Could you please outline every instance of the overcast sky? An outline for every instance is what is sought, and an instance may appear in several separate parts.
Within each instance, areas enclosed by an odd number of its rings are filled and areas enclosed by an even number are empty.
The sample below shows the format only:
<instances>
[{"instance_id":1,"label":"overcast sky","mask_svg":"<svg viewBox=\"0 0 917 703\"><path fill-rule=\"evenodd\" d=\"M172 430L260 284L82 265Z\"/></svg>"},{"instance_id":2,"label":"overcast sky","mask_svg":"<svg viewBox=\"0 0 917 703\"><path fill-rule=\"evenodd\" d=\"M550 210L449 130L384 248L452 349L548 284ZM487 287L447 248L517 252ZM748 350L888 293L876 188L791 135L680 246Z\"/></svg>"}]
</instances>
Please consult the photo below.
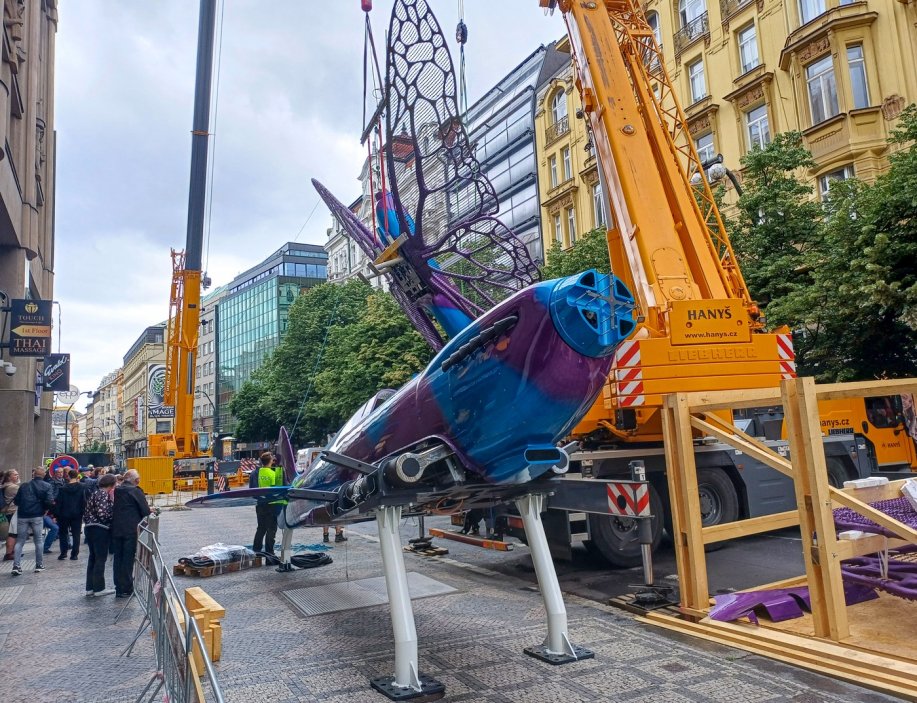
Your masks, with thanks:
<instances>
[{"instance_id":1,"label":"overcast sky","mask_svg":"<svg viewBox=\"0 0 917 703\"><path fill-rule=\"evenodd\" d=\"M169 249L185 247L198 6L194 0L82 0L61 3L56 49L56 94L57 170L55 299L61 302L62 351L72 353L72 381L81 391L96 389L103 376L121 365L123 356L145 327L167 318L171 268ZM215 160L209 243L203 261L215 285L221 285L299 235L298 241L323 244L331 216L322 203L303 227L318 198L309 181L316 176L346 203L358 194L357 176L366 150L358 144L362 126L362 67L364 22L359 0L225 0L219 88L211 150ZM560 36L564 30L560 15L545 16L535 0L465 0L465 21L470 29L466 55L469 102L473 102L534 49ZM458 19L457 0L432 0L455 58L454 29ZM375 0L372 15L377 44L381 53L393 0Z\"/></svg>"}]
</instances>

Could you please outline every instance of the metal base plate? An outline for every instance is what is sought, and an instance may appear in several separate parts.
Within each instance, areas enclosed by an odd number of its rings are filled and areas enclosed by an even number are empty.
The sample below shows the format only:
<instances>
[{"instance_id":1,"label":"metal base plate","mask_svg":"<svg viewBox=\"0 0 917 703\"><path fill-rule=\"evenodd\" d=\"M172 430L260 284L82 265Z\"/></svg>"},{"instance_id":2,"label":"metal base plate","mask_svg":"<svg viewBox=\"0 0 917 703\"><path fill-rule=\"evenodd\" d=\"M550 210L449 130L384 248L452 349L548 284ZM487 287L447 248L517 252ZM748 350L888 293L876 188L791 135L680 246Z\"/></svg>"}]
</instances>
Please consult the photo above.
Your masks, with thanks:
<instances>
[{"instance_id":1,"label":"metal base plate","mask_svg":"<svg viewBox=\"0 0 917 703\"><path fill-rule=\"evenodd\" d=\"M388 601L386 586L383 576L283 591L281 593L298 611L307 616L319 615L365 607L385 605ZM422 598L457 593L457 589L417 572L407 572L408 587L412 600Z\"/></svg>"},{"instance_id":2,"label":"metal base plate","mask_svg":"<svg viewBox=\"0 0 917 703\"><path fill-rule=\"evenodd\" d=\"M414 700L419 701L435 701L445 696L445 686L431 677L420 673L419 678L422 690L416 691L411 688L405 688L395 685L393 676L388 676L373 678L370 682L372 688L394 701Z\"/></svg>"},{"instance_id":3,"label":"metal base plate","mask_svg":"<svg viewBox=\"0 0 917 703\"><path fill-rule=\"evenodd\" d=\"M576 645L572 645L576 656L562 654L550 653L544 645L531 646L524 649L525 654L553 665L558 665L570 663L581 660L594 658L594 651Z\"/></svg>"}]
</instances>

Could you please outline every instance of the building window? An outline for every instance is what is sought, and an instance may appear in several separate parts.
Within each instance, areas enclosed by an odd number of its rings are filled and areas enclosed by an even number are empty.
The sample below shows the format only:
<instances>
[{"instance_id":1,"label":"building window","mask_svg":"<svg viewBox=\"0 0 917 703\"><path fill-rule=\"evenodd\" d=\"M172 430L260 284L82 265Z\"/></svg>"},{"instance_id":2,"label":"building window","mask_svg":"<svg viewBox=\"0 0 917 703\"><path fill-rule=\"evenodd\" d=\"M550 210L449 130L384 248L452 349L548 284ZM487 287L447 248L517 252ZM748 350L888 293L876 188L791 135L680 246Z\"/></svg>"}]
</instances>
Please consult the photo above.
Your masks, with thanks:
<instances>
[{"instance_id":1,"label":"building window","mask_svg":"<svg viewBox=\"0 0 917 703\"><path fill-rule=\"evenodd\" d=\"M550 183L552 188L557 186L558 182L557 161L556 156L552 155L549 159Z\"/></svg>"},{"instance_id":2,"label":"building window","mask_svg":"<svg viewBox=\"0 0 917 703\"><path fill-rule=\"evenodd\" d=\"M703 60L700 59L688 65L688 72L690 87L690 91L692 102L696 102L706 96L706 90L705 81Z\"/></svg>"},{"instance_id":3,"label":"building window","mask_svg":"<svg viewBox=\"0 0 917 703\"><path fill-rule=\"evenodd\" d=\"M564 181L570 180L573 176L572 169L571 152L569 147L565 147L562 149L563 173Z\"/></svg>"},{"instance_id":4,"label":"building window","mask_svg":"<svg viewBox=\"0 0 917 703\"><path fill-rule=\"evenodd\" d=\"M576 242L576 224L575 209L571 207L566 210L569 240L571 245Z\"/></svg>"},{"instance_id":5,"label":"building window","mask_svg":"<svg viewBox=\"0 0 917 703\"><path fill-rule=\"evenodd\" d=\"M740 60L743 73L747 72L759 65L759 57L756 32L756 25L753 23L738 32L738 40Z\"/></svg>"},{"instance_id":6,"label":"building window","mask_svg":"<svg viewBox=\"0 0 917 703\"><path fill-rule=\"evenodd\" d=\"M855 176L853 165L851 164L831 172L825 174L819 177L819 192L821 200L825 200L828 198L831 185L832 182L844 180L851 178Z\"/></svg>"},{"instance_id":7,"label":"building window","mask_svg":"<svg viewBox=\"0 0 917 703\"><path fill-rule=\"evenodd\" d=\"M681 22L681 26L684 27L705 13L706 9L704 0L679 0L679 15Z\"/></svg>"},{"instance_id":8,"label":"building window","mask_svg":"<svg viewBox=\"0 0 917 703\"><path fill-rule=\"evenodd\" d=\"M593 185L592 190L594 213L594 225L596 228L606 226L607 222L605 211L604 199L601 187L601 183L598 182Z\"/></svg>"},{"instance_id":9,"label":"building window","mask_svg":"<svg viewBox=\"0 0 917 703\"><path fill-rule=\"evenodd\" d=\"M662 50L662 45L661 32L658 13L651 11L646 13L647 22L653 33L657 45L660 51Z\"/></svg>"},{"instance_id":10,"label":"building window","mask_svg":"<svg viewBox=\"0 0 917 703\"><path fill-rule=\"evenodd\" d=\"M695 147L701 164L713 158L715 155L713 136L712 132L701 136L695 140Z\"/></svg>"},{"instance_id":11,"label":"building window","mask_svg":"<svg viewBox=\"0 0 917 703\"><path fill-rule=\"evenodd\" d=\"M563 234L562 229L561 216L559 212L554 214L553 219L553 232L554 240L560 243L564 242L563 241Z\"/></svg>"},{"instance_id":12,"label":"building window","mask_svg":"<svg viewBox=\"0 0 917 703\"><path fill-rule=\"evenodd\" d=\"M560 88L554 95L552 99L552 120L555 125L568 116L566 94L564 90Z\"/></svg>"},{"instance_id":13,"label":"building window","mask_svg":"<svg viewBox=\"0 0 917 703\"><path fill-rule=\"evenodd\" d=\"M868 107L870 103L865 65L864 54L862 45L852 45L847 47L847 59L849 68L852 91L853 103L853 108L856 109Z\"/></svg>"},{"instance_id":14,"label":"building window","mask_svg":"<svg viewBox=\"0 0 917 703\"><path fill-rule=\"evenodd\" d=\"M801 23L803 24L807 23L816 17L822 14L826 11L825 0L800 0L800 11Z\"/></svg>"},{"instance_id":15,"label":"building window","mask_svg":"<svg viewBox=\"0 0 917 703\"><path fill-rule=\"evenodd\" d=\"M831 55L830 54L806 67L806 77L812 121L813 125L821 122L840 113L838 102L834 69Z\"/></svg>"},{"instance_id":16,"label":"building window","mask_svg":"<svg viewBox=\"0 0 917 703\"><path fill-rule=\"evenodd\" d=\"M763 149L771 140L768 118L767 105L762 105L745 113L748 144L749 151L756 147Z\"/></svg>"}]
</instances>

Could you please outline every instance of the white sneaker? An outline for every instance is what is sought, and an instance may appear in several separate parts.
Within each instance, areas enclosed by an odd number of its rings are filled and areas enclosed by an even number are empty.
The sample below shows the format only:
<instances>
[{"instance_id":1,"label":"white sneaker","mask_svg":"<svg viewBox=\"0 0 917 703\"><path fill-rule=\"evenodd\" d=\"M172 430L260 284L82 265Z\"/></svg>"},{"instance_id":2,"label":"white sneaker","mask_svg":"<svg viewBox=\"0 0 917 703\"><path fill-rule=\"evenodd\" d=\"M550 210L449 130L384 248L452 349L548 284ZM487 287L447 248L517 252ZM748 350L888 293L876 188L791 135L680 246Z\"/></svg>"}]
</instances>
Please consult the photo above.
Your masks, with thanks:
<instances>
[{"instance_id":1,"label":"white sneaker","mask_svg":"<svg viewBox=\"0 0 917 703\"><path fill-rule=\"evenodd\" d=\"M88 597L94 596L94 593L96 593L92 590L88 590L85 592L85 596Z\"/></svg>"},{"instance_id":2,"label":"white sneaker","mask_svg":"<svg viewBox=\"0 0 917 703\"><path fill-rule=\"evenodd\" d=\"M114 594L115 593L115 589L107 589L98 592L94 592L93 596L97 597L101 597Z\"/></svg>"}]
</instances>

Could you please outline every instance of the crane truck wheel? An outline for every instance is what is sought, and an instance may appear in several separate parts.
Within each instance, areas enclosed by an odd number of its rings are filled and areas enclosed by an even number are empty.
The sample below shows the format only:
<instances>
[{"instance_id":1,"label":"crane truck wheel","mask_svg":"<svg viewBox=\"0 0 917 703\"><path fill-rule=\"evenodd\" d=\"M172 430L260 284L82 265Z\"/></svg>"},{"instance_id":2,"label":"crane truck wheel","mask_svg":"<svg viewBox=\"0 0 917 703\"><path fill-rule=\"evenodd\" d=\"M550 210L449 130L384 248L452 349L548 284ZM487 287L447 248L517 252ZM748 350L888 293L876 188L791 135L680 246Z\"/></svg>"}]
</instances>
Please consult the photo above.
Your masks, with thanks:
<instances>
[{"instance_id":1,"label":"crane truck wheel","mask_svg":"<svg viewBox=\"0 0 917 703\"><path fill-rule=\"evenodd\" d=\"M845 481L850 480L851 474L843 460L838 457L826 457L826 464L829 484L833 487L838 488L842 488Z\"/></svg>"},{"instance_id":2,"label":"crane truck wheel","mask_svg":"<svg viewBox=\"0 0 917 703\"><path fill-rule=\"evenodd\" d=\"M701 512L702 524L705 527L736 521L740 516L739 499L735 487L725 471L717 468L704 468L697 471L700 512ZM716 551L724 546L726 542L720 542L705 545L705 552Z\"/></svg>"},{"instance_id":3,"label":"crane truck wheel","mask_svg":"<svg viewBox=\"0 0 917 703\"><path fill-rule=\"evenodd\" d=\"M597 552L613 566L623 568L639 566L642 562L641 551L638 535L637 520L607 515L589 514L588 519L590 539L586 546L592 552ZM652 520L652 550L657 548L662 537L664 508L661 499L652 484L649 491Z\"/></svg>"}]
</instances>

